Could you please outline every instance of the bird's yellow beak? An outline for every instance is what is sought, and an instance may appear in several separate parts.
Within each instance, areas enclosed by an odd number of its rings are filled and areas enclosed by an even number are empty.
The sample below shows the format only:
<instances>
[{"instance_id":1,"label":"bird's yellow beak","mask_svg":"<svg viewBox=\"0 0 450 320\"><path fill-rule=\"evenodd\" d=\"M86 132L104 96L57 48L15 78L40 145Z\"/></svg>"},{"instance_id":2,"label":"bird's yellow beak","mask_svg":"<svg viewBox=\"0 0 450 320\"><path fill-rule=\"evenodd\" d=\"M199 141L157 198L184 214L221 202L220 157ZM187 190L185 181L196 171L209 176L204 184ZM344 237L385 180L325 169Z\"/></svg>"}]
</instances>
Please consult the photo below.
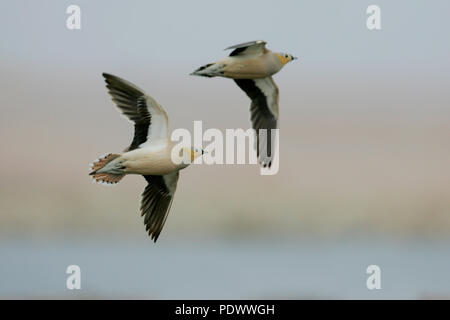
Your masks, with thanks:
<instances>
[{"instance_id":1,"label":"bird's yellow beak","mask_svg":"<svg viewBox=\"0 0 450 320\"><path fill-rule=\"evenodd\" d=\"M281 55L277 53L276 54L276 55L282 64L283 66L289 62L290 61L291 61L290 57L286 57L285 55Z\"/></svg>"}]
</instances>

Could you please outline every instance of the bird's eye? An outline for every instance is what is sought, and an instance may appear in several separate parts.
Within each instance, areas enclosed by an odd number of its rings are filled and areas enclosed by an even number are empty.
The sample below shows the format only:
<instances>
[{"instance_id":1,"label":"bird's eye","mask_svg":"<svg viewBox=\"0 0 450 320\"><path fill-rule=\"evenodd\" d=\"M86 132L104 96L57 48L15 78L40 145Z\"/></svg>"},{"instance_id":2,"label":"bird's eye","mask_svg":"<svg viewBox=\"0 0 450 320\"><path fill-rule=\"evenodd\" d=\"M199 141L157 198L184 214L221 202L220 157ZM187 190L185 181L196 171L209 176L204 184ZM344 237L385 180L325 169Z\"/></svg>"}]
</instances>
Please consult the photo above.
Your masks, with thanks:
<instances>
[{"instance_id":1,"label":"bird's eye","mask_svg":"<svg viewBox=\"0 0 450 320\"><path fill-rule=\"evenodd\" d=\"M288 58L288 55L286 53L285 57Z\"/></svg>"}]
</instances>

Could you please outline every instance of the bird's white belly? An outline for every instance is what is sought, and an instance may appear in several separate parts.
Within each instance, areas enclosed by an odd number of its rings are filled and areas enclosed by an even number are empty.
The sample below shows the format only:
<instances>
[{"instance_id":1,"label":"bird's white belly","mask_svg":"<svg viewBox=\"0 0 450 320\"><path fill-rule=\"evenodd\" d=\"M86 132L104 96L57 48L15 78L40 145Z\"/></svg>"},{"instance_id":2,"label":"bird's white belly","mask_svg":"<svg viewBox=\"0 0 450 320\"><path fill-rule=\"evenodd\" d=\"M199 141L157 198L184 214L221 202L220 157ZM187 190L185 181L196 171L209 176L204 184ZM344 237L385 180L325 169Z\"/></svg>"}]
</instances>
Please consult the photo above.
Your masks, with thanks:
<instances>
[{"instance_id":1,"label":"bird's white belly","mask_svg":"<svg viewBox=\"0 0 450 320\"><path fill-rule=\"evenodd\" d=\"M172 161L170 152L165 148L158 150L154 150L147 148L137 149L126 153L121 156L124 160L125 172L128 174L158 175L164 175L172 172L177 169L176 165Z\"/></svg>"},{"instance_id":2,"label":"bird's white belly","mask_svg":"<svg viewBox=\"0 0 450 320\"><path fill-rule=\"evenodd\" d=\"M282 66L278 59L274 54L270 52L261 56L249 57L246 56L242 57L229 57L223 60L225 65L223 76L235 79L253 79L264 78L272 75L276 73L280 70Z\"/></svg>"}]
</instances>

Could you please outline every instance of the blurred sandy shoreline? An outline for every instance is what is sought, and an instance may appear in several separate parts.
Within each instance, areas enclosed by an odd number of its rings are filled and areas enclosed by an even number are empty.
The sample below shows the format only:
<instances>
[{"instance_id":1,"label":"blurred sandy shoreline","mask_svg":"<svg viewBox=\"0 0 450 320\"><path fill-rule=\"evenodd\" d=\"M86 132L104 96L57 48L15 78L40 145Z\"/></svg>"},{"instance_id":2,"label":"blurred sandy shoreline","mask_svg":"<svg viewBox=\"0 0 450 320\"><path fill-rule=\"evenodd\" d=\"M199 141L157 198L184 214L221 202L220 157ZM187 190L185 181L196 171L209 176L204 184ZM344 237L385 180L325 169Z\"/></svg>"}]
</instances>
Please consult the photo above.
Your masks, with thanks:
<instances>
[{"instance_id":1,"label":"blurred sandy shoreline","mask_svg":"<svg viewBox=\"0 0 450 320\"><path fill-rule=\"evenodd\" d=\"M393 117L388 121L371 116L346 117L330 112L326 117L301 114L296 118L297 126L293 125L287 115L280 132L280 172L274 177L261 177L256 166L223 165L219 166L194 166L183 171L173 206L164 231L164 237L180 234L272 234L336 236L352 233L380 233L393 236L448 237L450 232L450 150L447 146L450 133L449 119L444 115L424 115L423 119ZM43 235L71 232L134 234L144 231L139 212L139 200L146 181L140 177L130 176L113 188L92 184L87 174L89 163L103 153L118 151L129 142L131 126L120 118L106 98L100 108L106 113L107 128L99 130L91 118L78 122L68 122L63 130L57 120L44 126L32 118L22 119L20 125L8 124L2 127L1 149L5 151L0 170L0 232L4 235L24 234ZM247 112L242 108L244 121Z\"/></svg>"}]
</instances>

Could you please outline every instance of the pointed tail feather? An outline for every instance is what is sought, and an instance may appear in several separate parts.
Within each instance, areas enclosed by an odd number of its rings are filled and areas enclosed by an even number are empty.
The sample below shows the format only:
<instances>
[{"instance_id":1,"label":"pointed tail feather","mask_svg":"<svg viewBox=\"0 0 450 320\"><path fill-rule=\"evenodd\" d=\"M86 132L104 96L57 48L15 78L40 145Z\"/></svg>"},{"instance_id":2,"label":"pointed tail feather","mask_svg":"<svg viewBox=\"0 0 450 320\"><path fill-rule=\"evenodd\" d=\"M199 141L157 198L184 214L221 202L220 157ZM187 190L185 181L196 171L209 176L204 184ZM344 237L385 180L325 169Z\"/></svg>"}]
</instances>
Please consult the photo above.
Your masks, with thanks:
<instances>
[{"instance_id":1,"label":"pointed tail feather","mask_svg":"<svg viewBox=\"0 0 450 320\"><path fill-rule=\"evenodd\" d=\"M225 66L214 63L211 63L204 65L197 69L189 75L194 75L206 77L212 77L219 76L223 74L222 68Z\"/></svg>"},{"instance_id":2,"label":"pointed tail feather","mask_svg":"<svg viewBox=\"0 0 450 320\"><path fill-rule=\"evenodd\" d=\"M110 154L105 155L92 163L91 166L92 171L88 174L93 177L94 182L105 184L115 184L119 182L125 175L124 169L120 162L112 162L116 159L121 156L118 154Z\"/></svg>"}]
</instances>

